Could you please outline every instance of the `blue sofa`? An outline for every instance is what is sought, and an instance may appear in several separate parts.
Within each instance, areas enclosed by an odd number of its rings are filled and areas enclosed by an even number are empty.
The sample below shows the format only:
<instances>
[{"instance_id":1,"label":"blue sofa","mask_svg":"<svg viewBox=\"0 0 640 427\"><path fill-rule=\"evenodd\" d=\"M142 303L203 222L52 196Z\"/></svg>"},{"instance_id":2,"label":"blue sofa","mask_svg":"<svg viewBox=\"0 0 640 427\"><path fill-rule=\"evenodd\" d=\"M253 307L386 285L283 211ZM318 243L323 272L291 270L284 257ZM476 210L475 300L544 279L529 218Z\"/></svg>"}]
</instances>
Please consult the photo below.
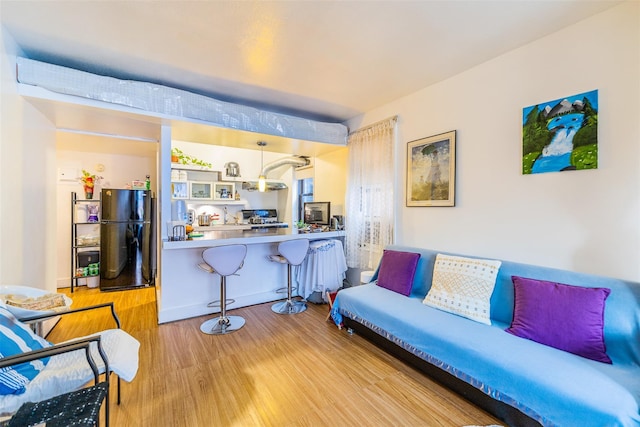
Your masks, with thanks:
<instances>
[{"instance_id":1,"label":"blue sofa","mask_svg":"<svg viewBox=\"0 0 640 427\"><path fill-rule=\"evenodd\" d=\"M409 297L376 285L377 270L370 283L341 290L334 301L331 314L337 324L343 323L377 342L387 349L413 363L510 425L579 426L640 426L640 283L506 261L502 260L490 302L490 326L422 304L430 288L437 251L425 249L393 245L388 250L420 253ZM611 292L606 300L604 316L604 339L607 353L613 364L595 361L504 332L512 322L514 310L514 289L512 275L585 287L609 288Z\"/></svg>"}]
</instances>

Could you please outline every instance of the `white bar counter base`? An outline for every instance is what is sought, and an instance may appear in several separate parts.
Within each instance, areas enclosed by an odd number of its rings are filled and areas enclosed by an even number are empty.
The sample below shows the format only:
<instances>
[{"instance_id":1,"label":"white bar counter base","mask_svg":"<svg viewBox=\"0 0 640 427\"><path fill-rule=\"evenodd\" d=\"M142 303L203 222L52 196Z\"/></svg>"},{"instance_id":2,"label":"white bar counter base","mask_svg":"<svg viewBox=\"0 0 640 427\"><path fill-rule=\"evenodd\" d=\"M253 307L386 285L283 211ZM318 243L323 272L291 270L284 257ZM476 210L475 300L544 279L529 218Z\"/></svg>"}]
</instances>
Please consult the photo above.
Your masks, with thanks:
<instances>
[{"instance_id":1,"label":"white bar counter base","mask_svg":"<svg viewBox=\"0 0 640 427\"><path fill-rule=\"evenodd\" d=\"M204 236L183 241L162 241L162 247L158 296L158 320L160 324L219 312L219 307L207 307L207 304L219 298L220 290L219 276L203 272L196 265L202 261L201 255L203 250L210 247L234 244L247 244L247 254L242 268L235 275L227 277L227 298L235 299L235 303L228 306L227 310L283 299L285 295L275 291L286 286L287 279L286 270L282 264L272 262L266 257L277 253L276 247L279 242L299 238L314 240L338 238L344 237L344 231L333 231L313 233L298 233L297 229L267 228L268 229L208 231L204 232Z\"/></svg>"}]
</instances>

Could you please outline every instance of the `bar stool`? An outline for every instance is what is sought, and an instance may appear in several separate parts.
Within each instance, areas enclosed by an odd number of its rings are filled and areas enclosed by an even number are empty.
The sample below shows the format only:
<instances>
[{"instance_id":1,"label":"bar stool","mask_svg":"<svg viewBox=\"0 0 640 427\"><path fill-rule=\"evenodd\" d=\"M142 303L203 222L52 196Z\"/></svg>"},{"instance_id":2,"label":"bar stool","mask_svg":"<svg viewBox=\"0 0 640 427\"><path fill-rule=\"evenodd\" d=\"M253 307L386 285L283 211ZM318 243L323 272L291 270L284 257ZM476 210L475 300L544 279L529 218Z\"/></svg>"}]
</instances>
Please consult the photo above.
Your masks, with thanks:
<instances>
[{"instance_id":1,"label":"bar stool","mask_svg":"<svg viewBox=\"0 0 640 427\"><path fill-rule=\"evenodd\" d=\"M243 327L245 323L245 319L239 316L226 316L226 305L235 302L233 299L226 300L226 277L235 274L243 265L247 250L246 245L226 245L205 249L202 254L203 263L198 264L198 267L207 272L212 274L217 273L220 277L220 316L206 321L201 325L200 329L203 333L217 335L231 333Z\"/></svg>"},{"instance_id":2,"label":"bar stool","mask_svg":"<svg viewBox=\"0 0 640 427\"><path fill-rule=\"evenodd\" d=\"M305 311L307 307L304 302L292 300L292 292L294 288L292 286L292 266L299 266L306 258L309 246L309 240L305 238L290 240L279 243L277 249L279 254L269 256L270 260L284 264L287 264L287 300L276 303L272 306L272 311L279 314L296 314Z\"/></svg>"}]
</instances>

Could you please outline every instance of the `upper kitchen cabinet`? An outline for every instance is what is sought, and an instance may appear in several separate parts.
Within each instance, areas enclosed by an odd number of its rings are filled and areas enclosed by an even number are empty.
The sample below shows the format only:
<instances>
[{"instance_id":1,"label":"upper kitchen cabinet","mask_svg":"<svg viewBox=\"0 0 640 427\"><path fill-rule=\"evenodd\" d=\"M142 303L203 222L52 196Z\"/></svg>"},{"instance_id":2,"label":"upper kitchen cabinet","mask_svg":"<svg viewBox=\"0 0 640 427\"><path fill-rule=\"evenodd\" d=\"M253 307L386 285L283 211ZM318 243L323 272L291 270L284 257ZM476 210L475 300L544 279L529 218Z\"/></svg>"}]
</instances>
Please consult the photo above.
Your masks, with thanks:
<instances>
[{"instance_id":1,"label":"upper kitchen cabinet","mask_svg":"<svg viewBox=\"0 0 640 427\"><path fill-rule=\"evenodd\" d=\"M236 189L235 188L235 183L225 182L218 182L213 184L213 188L212 192L214 200L223 201L231 201L235 200Z\"/></svg>"},{"instance_id":2,"label":"upper kitchen cabinet","mask_svg":"<svg viewBox=\"0 0 640 427\"><path fill-rule=\"evenodd\" d=\"M206 201L214 199L214 192L213 188L214 182L200 181L189 181L189 199L196 201Z\"/></svg>"},{"instance_id":3,"label":"upper kitchen cabinet","mask_svg":"<svg viewBox=\"0 0 640 427\"><path fill-rule=\"evenodd\" d=\"M172 199L177 199L184 200L192 204L246 204L246 200L236 199L236 187L234 183L226 182L220 180L221 173L204 167L191 165L172 164L171 179L171 189Z\"/></svg>"},{"instance_id":4,"label":"upper kitchen cabinet","mask_svg":"<svg viewBox=\"0 0 640 427\"><path fill-rule=\"evenodd\" d=\"M172 199L181 199L185 200L189 198L189 184L187 171L175 168L172 168L171 173L171 189Z\"/></svg>"},{"instance_id":5,"label":"upper kitchen cabinet","mask_svg":"<svg viewBox=\"0 0 640 427\"><path fill-rule=\"evenodd\" d=\"M180 199L185 200L189 198L189 181L173 181L173 179L171 183L172 191L172 199Z\"/></svg>"}]
</instances>

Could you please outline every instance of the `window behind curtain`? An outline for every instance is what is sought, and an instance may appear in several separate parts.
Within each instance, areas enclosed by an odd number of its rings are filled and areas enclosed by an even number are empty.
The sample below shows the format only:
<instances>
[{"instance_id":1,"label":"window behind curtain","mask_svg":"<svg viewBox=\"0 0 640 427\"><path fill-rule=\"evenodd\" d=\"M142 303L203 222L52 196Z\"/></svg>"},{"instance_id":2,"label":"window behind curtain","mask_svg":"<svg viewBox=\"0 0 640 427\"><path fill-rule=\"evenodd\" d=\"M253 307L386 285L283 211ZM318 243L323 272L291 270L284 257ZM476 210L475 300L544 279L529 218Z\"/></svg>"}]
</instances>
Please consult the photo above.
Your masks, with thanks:
<instances>
[{"instance_id":1,"label":"window behind curtain","mask_svg":"<svg viewBox=\"0 0 640 427\"><path fill-rule=\"evenodd\" d=\"M376 267L381 258L384 247L393 243L394 203L394 156L396 116L350 134L348 143L349 151L349 180L347 188L346 243L347 263L350 268L371 269Z\"/></svg>"}]
</instances>

